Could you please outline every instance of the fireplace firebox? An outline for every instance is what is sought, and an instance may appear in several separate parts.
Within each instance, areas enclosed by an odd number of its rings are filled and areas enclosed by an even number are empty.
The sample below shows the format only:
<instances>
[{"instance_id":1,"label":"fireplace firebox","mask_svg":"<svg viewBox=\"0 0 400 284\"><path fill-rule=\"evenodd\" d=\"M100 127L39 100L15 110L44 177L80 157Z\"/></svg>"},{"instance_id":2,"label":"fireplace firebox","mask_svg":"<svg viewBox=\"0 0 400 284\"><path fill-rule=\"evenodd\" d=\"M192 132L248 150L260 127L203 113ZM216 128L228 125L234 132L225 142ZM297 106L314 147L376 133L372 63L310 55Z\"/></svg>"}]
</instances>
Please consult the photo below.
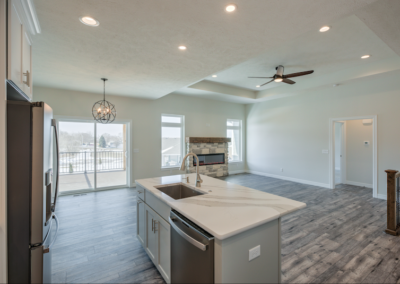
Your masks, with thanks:
<instances>
[{"instance_id":1,"label":"fireplace firebox","mask_svg":"<svg viewBox=\"0 0 400 284\"><path fill-rule=\"evenodd\" d=\"M225 164L225 154L223 153L217 153L215 154L199 154L197 155L199 159L199 164L200 166L209 165L216 165ZM195 158L193 158L193 166L195 166L197 165L196 161L197 162Z\"/></svg>"}]
</instances>

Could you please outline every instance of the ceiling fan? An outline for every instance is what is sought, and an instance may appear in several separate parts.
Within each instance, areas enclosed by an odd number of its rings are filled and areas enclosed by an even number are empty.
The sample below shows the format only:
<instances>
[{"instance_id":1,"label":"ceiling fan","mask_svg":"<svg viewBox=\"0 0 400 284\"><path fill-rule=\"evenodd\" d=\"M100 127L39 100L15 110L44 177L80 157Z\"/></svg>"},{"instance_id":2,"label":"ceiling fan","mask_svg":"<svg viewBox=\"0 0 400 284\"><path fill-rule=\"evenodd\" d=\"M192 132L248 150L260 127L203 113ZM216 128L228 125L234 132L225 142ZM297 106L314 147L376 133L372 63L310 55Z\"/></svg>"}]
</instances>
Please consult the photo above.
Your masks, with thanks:
<instances>
[{"instance_id":1,"label":"ceiling fan","mask_svg":"<svg viewBox=\"0 0 400 284\"><path fill-rule=\"evenodd\" d=\"M250 78L271 78L272 80L267 82L267 83L260 85L260 87L265 85L273 81L278 82L283 82L289 84L293 84L297 83L287 78L290 78L297 77L306 75L311 74L315 71L314 70L299 72L285 75L283 74L284 70L284 68L282 65L278 65L280 66L276 67L277 72L276 73L273 77L247 77Z\"/></svg>"}]
</instances>

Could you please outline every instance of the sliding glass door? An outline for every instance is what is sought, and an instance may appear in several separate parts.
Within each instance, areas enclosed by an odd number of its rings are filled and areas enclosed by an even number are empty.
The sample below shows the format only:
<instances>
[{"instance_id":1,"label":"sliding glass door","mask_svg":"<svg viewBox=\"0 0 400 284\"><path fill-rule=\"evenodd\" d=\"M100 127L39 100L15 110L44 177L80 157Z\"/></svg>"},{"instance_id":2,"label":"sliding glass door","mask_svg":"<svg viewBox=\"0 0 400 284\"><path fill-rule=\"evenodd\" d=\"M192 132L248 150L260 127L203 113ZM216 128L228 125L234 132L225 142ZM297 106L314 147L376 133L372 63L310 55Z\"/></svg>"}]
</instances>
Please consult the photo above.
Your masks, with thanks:
<instances>
[{"instance_id":1,"label":"sliding glass door","mask_svg":"<svg viewBox=\"0 0 400 284\"><path fill-rule=\"evenodd\" d=\"M96 170L97 168L96 175L97 187L111 187L123 185L126 185L127 181L127 171L126 167L127 163L126 158L127 158L126 135L126 125L114 123L112 124L96 124L97 128L96 134L98 143L96 143L96 159L97 163Z\"/></svg>"},{"instance_id":2,"label":"sliding glass door","mask_svg":"<svg viewBox=\"0 0 400 284\"><path fill-rule=\"evenodd\" d=\"M128 133L130 124L126 123L100 124L91 121L65 120L59 120L58 124L59 128L60 154L60 193L67 193L128 186L129 174L129 153L128 155L129 144Z\"/></svg>"}]
</instances>

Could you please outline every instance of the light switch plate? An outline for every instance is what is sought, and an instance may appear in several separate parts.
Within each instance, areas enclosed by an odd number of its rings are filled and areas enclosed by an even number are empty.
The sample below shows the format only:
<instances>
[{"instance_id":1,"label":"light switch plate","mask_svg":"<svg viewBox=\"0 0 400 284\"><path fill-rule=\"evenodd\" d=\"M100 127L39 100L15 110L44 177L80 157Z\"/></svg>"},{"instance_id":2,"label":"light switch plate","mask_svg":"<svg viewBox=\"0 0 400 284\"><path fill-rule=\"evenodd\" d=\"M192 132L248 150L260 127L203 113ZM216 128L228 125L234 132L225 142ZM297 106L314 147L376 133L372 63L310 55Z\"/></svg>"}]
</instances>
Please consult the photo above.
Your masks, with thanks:
<instances>
[{"instance_id":1,"label":"light switch plate","mask_svg":"<svg viewBox=\"0 0 400 284\"><path fill-rule=\"evenodd\" d=\"M257 246L249 250L249 261L250 261L260 256L261 250L260 245Z\"/></svg>"},{"instance_id":2,"label":"light switch plate","mask_svg":"<svg viewBox=\"0 0 400 284\"><path fill-rule=\"evenodd\" d=\"M329 150L325 149L323 149L322 152L324 154L329 154Z\"/></svg>"}]
</instances>

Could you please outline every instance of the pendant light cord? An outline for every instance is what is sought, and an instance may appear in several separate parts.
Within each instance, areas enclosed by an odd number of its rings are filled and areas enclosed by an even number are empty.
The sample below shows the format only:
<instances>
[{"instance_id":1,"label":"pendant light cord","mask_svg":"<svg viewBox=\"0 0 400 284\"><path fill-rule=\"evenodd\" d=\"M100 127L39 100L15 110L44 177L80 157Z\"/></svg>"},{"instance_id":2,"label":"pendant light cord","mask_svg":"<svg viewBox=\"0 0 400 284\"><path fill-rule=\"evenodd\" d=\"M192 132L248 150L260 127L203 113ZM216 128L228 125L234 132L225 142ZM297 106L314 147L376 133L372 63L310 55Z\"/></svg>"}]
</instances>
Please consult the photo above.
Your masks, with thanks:
<instances>
[{"instance_id":1,"label":"pendant light cord","mask_svg":"<svg viewBox=\"0 0 400 284\"><path fill-rule=\"evenodd\" d=\"M105 82L109 79L105 78L101 78L101 81L102 79L104 83L103 94L103 101L105 101Z\"/></svg>"}]
</instances>

